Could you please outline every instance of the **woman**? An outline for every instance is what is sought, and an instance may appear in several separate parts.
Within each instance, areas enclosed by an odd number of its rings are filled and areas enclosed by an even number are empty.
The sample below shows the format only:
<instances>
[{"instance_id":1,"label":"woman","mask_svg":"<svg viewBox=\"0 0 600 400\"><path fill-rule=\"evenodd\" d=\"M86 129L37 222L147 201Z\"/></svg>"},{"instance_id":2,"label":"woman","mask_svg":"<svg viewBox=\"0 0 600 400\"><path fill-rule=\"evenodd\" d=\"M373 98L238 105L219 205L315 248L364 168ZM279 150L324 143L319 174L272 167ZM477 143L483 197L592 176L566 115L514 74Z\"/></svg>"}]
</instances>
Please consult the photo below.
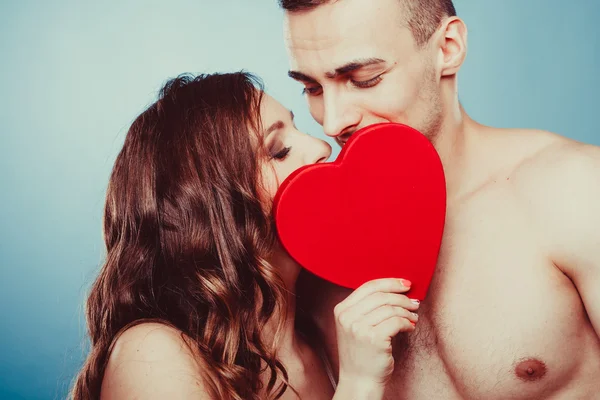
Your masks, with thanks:
<instances>
[{"instance_id":1,"label":"woman","mask_svg":"<svg viewBox=\"0 0 600 400\"><path fill-rule=\"evenodd\" d=\"M269 208L279 183L298 167L327 160L331 149L326 143L297 131L291 113L264 92L259 81L247 73L230 73L194 77L183 76L168 82L161 92L160 98L134 121L112 171L106 199L104 230L107 258L87 301L87 316L92 349L73 387L73 399L229 399L300 398L315 399L348 398L362 392L380 398L385 381L393 368L390 339L398 333L414 330L417 306L402 294L410 284L394 278L367 283L337 306L340 367L339 384L336 389L325 359L299 332L309 326L296 321L294 287L300 268L279 246Z\"/></svg>"}]
</instances>

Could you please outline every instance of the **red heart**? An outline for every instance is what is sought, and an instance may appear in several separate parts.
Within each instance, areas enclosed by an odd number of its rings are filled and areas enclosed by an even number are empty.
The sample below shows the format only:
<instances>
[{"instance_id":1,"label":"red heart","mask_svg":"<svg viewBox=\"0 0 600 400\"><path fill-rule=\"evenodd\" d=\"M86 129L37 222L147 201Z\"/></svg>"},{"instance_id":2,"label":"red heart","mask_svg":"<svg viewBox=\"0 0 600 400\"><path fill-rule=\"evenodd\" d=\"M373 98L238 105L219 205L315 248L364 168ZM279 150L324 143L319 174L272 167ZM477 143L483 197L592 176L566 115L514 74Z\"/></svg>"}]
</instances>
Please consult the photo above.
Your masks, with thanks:
<instances>
[{"instance_id":1,"label":"red heart","mask_svg":"<svg viewBox=\"0 0 600 400\"><path fill-rule=\"evenodd\" d=\"M341 286L353 289L372 279L391 277L409 279L412 283L409 297L424 300L437 262L445 220L446 206L446 189L443 167L437 152L428 140L419 132L405 125L387 123L368 126L356 132L346 144L335 162L305 166L294 172L282 183L274 200L274 213L279 237L283 246L300 265L320 277Z\"/></svg>"}]
</instances>

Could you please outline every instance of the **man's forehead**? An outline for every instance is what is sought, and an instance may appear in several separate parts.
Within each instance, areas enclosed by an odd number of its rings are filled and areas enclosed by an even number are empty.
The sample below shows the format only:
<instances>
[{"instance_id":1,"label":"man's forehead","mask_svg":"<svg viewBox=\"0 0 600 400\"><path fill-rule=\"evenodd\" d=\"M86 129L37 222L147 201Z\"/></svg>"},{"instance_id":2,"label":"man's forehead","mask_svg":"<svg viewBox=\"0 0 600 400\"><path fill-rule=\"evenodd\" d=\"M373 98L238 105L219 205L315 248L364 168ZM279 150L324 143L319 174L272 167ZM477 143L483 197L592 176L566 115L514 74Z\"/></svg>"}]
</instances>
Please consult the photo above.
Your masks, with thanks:
<instances>
[{"instance_id":1,"label":"man's forehead","mask_svg":"<svg viewBox=\"0 0 600 400\"><path fill-rule=\"evenodd\" d=\"M359 24L351 23L339 29L319 28L308 31L301 30L295 33L292 28L285 39L290 63L290 70L302 72L311 75L318 75L329 74L337 69L359 60L365 60L380 59L386 62L395 62L401 57L408 54L414 47L412 35L409 30L397 25L386 32L379 29L367 29Z\"/></svg>"},{"instance_id":2,"label":"man's forehead","mask_svg":"<svg viewBox=\"0 0 600 400\"><path fill-rule=\"evenodd\" d=\"M353 31L372 31L377 32L388 29L393 26L403 25L406 20L405 9L400 0L340 0L326 3L307 10L283 13L286 30L286 36L290 35L292 39L302 38L318 32L321 37L325 32L332 38L351 35Z\"/></svg>"},{"instance_id":3,"label":"man's forehead","mask_svg":"<svg viewBox=\"0 0 600 400\"><path fill-rule=\"evenodd\" d=\"M311 64L319 64L324 69L335 69L355 59L384 58L391 48L397 47L403 36L411 37L410 32L403 25L398 0L340 0L336 2L328 3L307 11L286 13L284 21L284 37L290 58L292 69L302 68L305 61Z\"/></svg>"}]
</instances>

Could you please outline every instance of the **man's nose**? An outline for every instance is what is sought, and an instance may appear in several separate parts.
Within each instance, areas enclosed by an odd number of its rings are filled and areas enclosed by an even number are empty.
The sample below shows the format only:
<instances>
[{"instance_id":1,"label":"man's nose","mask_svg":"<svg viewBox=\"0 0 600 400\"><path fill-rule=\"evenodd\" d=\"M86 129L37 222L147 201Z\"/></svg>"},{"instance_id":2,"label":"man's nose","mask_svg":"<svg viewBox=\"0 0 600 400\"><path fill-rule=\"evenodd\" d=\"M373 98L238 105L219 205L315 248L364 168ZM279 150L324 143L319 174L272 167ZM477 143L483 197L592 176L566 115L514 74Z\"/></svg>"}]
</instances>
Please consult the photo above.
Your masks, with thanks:
<instances>
[{"instance_id":1,"label":"man's nose","mask_svg":"<svg viewBox=\"0 0 600 400\"><path fill-rule=\"evenodd\" d=\"M346 142L359 125L361 121L361 115L356 109L345 103L341 97L331 93L329 94L324 94L324 104L323 127L325 134L335 139L338 143L342 144Z\"/></svg>"}]
</instances>

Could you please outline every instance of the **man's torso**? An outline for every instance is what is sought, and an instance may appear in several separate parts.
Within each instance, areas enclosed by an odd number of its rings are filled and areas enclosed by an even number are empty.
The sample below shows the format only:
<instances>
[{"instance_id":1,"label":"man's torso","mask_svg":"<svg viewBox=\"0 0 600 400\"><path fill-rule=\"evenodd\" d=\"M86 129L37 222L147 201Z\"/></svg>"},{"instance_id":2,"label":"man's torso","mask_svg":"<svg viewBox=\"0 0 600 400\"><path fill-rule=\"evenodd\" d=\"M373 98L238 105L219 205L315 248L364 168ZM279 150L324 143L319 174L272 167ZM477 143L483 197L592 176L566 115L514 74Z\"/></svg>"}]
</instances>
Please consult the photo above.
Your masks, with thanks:
<instances>
[{"instance_id":1,"label":"man's torso","mask_svg":"<svg viewBox=\"0 0 600 400\"><path fill-rule=\"evenodd\" d=\"M536 188L536 176L545 171L545 163L551 162L552 146L562 139L542 133L513 132L515 144L519 141L519 135L530 135L531 151L522 148L523 156L506 155L509 161L473 192L449 203L443 243L436 270L427 297L420 307L417 328L412 334L399 336L394 346L396 365L394 376L386 397L390 399L586 399L600 396L600 343L590 324L577 291L570 279L554 264L544 222L536 210L547 194ZM310 293L324 293L312 307L324 337L330 356L338 369L332 310L350 291L308 278L304 284L314 285ZM498 148L499 152L510 151L510 143L507 148Z\"/></svg>"}]
</instances>

